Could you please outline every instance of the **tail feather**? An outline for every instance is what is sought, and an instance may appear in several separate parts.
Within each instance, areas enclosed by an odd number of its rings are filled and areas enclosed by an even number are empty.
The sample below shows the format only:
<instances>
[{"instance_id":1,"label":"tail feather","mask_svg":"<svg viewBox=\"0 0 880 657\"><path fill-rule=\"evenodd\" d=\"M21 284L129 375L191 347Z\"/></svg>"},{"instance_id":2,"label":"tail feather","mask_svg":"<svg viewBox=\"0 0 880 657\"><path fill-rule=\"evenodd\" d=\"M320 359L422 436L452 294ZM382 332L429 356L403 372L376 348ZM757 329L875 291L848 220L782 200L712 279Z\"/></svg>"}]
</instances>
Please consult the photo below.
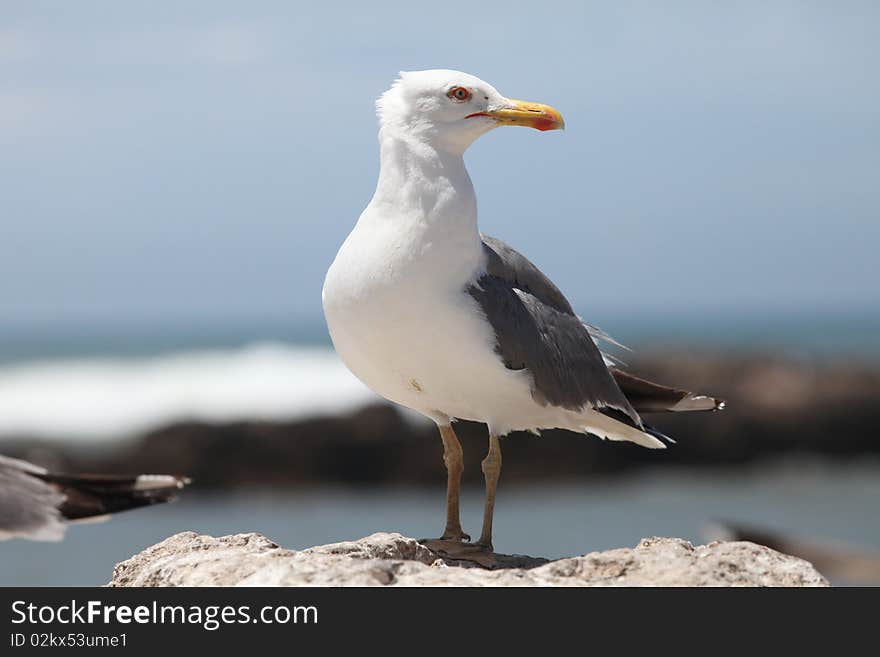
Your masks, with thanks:
<instances>
[{"instance_id":1,"label":"tail feather","mask_svg":"<svg viewBox=\"0 0 880 657\"><path fill-rule=\"evenodd\" d=\"M667 445L654 434L649 431L647 427L641 428L622 421L614 416L607 413L607 408L602 410L590 412L582 428L586 432L613 441L624 441L631 442L650 449L665 449Z\"/></svg>"}]
</instances>

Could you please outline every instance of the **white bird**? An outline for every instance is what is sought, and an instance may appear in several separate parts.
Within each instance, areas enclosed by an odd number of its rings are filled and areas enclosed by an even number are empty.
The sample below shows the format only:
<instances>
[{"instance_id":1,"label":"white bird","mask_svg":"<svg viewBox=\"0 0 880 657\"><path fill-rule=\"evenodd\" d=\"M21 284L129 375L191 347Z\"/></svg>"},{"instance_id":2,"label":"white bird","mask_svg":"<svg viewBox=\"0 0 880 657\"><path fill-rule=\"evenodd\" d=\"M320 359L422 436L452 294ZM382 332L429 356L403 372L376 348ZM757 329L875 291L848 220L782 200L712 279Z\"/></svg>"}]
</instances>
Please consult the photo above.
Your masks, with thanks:
<instances>
[{"instance_id":1,"label":"white bird","mask_svg":"<svg viewBox=\"0 0 880 657\"><path fill-rule=\"evenodd\" d=\"M551 131L565 127L560 113L547 105L508 99L478 77L452 70L406 72L378 99L380 170L376 191L327 272L322 295L326 320L335 348L348 368L377 394L429 417L439 426L447 472L447 523L442 538L432 542L434 547L459 558L475 558L492 552L492 517L501 461L500 438L512 431L560 428L654 448L664 448L663 435L644 424L637 411L718 409L724 404L712 398L661 386L622 372L599 350L594 339L611 339L581 320L558 288L532 263L504 243L479 233L475 192L463 160L464 152L478 137L501 125L516 125ZM476 543L470 543L459 522L459 483L463 467L461 447L451 425L457 418L487 423L490 447L482 465L487 487L482 534Z\"/></svg>"}]
</instances>

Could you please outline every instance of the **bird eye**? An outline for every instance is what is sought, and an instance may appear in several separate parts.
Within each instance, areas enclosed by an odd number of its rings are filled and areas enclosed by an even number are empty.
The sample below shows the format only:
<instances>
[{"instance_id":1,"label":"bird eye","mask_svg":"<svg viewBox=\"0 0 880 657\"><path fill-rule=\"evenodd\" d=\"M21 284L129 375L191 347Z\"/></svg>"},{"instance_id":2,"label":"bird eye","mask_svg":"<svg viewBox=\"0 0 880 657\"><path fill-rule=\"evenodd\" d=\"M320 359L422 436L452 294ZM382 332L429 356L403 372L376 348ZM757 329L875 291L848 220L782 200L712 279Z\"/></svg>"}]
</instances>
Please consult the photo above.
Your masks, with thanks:
<instances>
[{"instance_id":1,"label":"bird eye","mask_svg":"<svg viewBox=\"0 0 880 657\"><path fill-rule=\"evenodd\" d=\"M447 96L451 99L458 102L463 102L469 100L471 97L471 93L468 89L459 86L451 88L447 93Z\"/></svg>"}]
</instances>

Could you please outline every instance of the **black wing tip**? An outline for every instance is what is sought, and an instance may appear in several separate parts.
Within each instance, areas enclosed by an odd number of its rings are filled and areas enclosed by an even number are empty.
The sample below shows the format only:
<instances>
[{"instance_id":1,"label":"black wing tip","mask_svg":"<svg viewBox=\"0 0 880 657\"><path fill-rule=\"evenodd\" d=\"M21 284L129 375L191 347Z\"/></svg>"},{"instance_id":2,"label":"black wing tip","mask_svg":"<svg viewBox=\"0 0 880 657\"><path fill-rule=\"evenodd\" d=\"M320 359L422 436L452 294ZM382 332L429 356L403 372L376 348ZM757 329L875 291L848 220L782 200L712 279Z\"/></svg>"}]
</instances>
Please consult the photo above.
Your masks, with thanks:
<instances>
[{"instance_id":1,"label":"black wing tip","mask_svg":"<svg viewBox=\"0 0 880 657\"><path fill-rule=\"evenodd\" d=\"M69 521L121 512L142 507L172 502L176 499L178 492L191 483L190 477L175 475L148 475L129 477L107 476L66 476L53 482L65 498L59 509L62 515Z\"/></svg>"}]
</instances>

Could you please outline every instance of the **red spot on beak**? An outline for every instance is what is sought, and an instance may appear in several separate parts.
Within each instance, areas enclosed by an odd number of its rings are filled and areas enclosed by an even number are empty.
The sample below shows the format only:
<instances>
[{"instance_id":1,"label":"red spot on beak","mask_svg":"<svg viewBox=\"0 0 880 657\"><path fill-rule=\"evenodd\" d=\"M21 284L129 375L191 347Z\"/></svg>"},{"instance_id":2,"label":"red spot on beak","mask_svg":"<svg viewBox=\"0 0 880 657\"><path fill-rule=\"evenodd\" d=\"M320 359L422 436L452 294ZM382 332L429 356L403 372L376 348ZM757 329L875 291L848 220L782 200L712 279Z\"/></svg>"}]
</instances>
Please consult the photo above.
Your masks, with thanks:
<instances>
[{"instance_id":1,"label":"red spot on beak","mask_svg":"<svg viewBox=\"0 0 880 657\"><path fill-rule=\"evenodd\" d=\"M533 120L532 127L540 131L554 130L559 128L559 123L555 119L551 118L540 117Z\"/></svg>"}]
</instances>

